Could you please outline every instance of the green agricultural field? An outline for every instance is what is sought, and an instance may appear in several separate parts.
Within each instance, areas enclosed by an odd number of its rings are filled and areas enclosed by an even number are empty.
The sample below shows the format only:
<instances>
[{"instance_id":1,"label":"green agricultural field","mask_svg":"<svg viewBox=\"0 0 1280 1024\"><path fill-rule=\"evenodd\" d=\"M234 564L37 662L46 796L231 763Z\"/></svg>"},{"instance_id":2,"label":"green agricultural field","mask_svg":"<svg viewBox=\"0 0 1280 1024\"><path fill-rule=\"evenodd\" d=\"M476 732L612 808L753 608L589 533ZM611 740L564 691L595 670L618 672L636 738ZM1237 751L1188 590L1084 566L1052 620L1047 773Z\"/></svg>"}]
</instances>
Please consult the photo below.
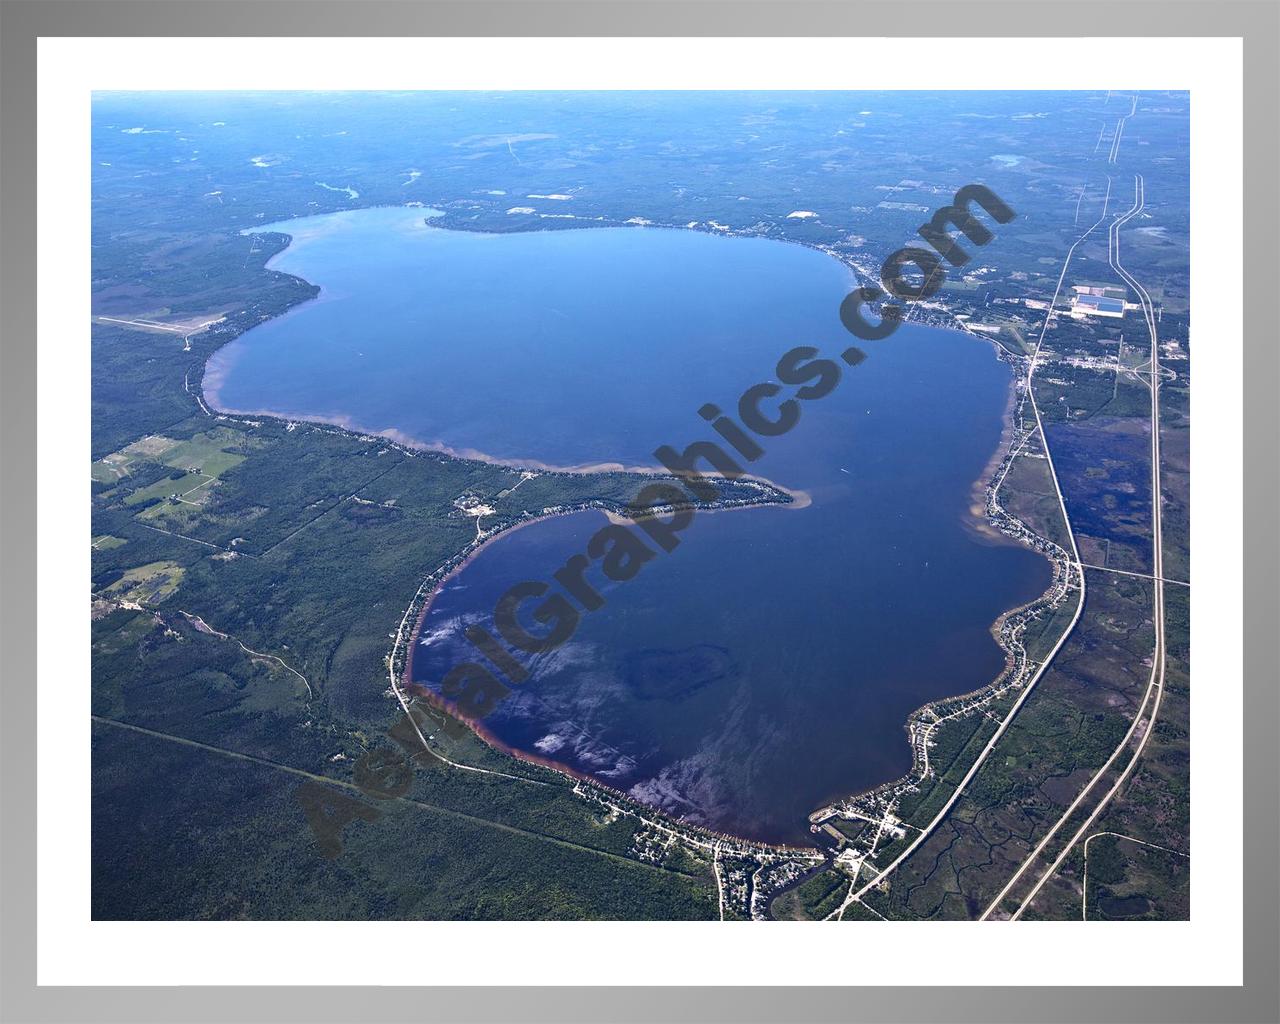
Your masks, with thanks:
<instances>
[{"instance_id":1,"label":"green agricultural field","mask_svg":"<svg viewBox=\"0 0 1280 1024\"><path fill-rule=\"evenodd\" d=\"M180 469L196 470L207 476L215 478L241 463L250 444L246 435L241 431L225 427L218 427L211 431L197 435L165 452L162 461L164 465Z\"/></svg>"},{"instance_id":2,"label":"green agricultural field","mask_svg":"<svg viewBox=\"0 0 1280 1024\"><path fill-rule=\"evenodd\" d=\"M112 455L92 464L91 475L92 479L97 482L110 485L116 483L127 475L127 461L116 455Z\"/></svg>"},{"instance_id":3,"label":"green agricultural field","mask_svg":"<svg viewBox=\"0 0 1280 1024\"><path fill-rule=\"evenodd\" d=\"M133 506L156 500L168 498L173 495L181 497L198 487L208 484L213 478L195 473L185 473L176 479L167 476L146 487L131 492L123 499L126 505Z\"/></svg>"},{"instance_id":4,"label":"green agricultural field","mask_svg":"<svg viewBox=\"0 0 1280 1024\"><path fill-rule=\"evenodd\" d=\"M186 571L173 561L157 561L126 570L120 579L110 585L104 592L113 597L136 603L155 603L162 602L176 591Z\"/></svg>"}]
</instances>

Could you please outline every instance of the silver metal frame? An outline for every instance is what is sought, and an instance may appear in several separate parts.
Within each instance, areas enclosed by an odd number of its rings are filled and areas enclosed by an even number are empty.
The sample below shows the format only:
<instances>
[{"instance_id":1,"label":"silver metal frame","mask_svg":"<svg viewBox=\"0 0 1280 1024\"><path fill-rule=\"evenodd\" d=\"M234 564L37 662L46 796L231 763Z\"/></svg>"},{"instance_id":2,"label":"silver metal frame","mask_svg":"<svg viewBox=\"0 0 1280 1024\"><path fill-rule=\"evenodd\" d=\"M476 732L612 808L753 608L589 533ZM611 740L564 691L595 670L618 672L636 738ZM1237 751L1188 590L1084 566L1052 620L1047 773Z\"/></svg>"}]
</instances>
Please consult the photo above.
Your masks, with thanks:
<instances>
[{"instance_id":1,"label":"silver metal frame","mask_svg":"<svg viewBox=\"0 0 1280 1024\"><path fill-rule=\"evenodd\" d=\"M0 907L0 1016L3 1020L202 1021L484 1020L571 1021L719 1020L1086 1021L1277 1021L1280 1017L1277 879L1280 869L1277 649L1275 623L1280 620L1276 523L1280 500L1276 305L1278 208L1277 99L1280 95L1280 6L1273 0L1146 0L1014 2L689 0L679 3L567 0L344 0L189 0L0 0L0 282L4 296L0 354L1 522L3 687L0 691ZM35 343L36 39L41 36L846 36L850 37L1223 36L1244 38L1245 137L1245 564L1244 985L1238 988L1078 987L856 988L410 988L346 987L55 988L35 986L35 605Z\"/></svg>"}]
</instances>

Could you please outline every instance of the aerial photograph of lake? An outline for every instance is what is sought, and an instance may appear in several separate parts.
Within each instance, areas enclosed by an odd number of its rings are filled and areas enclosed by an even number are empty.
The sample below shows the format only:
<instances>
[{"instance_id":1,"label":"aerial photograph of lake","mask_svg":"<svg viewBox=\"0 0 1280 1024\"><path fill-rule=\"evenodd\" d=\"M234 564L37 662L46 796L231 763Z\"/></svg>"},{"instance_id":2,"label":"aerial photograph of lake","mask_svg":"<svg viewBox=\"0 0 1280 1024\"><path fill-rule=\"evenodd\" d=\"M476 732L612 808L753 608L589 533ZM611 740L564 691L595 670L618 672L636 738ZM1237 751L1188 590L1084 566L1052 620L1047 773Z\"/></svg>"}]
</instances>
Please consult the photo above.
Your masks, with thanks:
<instances>
[{"instance_id":1,"label":"aerial photograph of lake","mask_svg":"<svg viewBox=\"0 0 1280 1024\"><path fill-rule=\"evenodd\" d=\"M1191 386L1189 93L1175 90L587 88L114 92L92 96L92 535L93 920L695 921L1186 920L1190 914ZM728 54L698 49L697 75ZM611 43L583 44L602 65Z\"/></svg>"},{"instance_id":2,"label":"aerial photograph of lake","mask_svg":"<svg viewBox=\"0 0 1280 1024\"><path fill-rule=\"evenodd\" d=\"M508 749L564 766L690 822L733 835L781 843L804 842L810 812L830 800L890 781L912 767L904 721L922 703L979 689L998 675L1005 659L990 630L1000 613L1039 597L1051 580L1046 558L980 531L974 489L999 445L1013 377L989 343L961 333L908 325L886 341L867 344L868 359L750 467L752 473L802 495L796 504L703 514L677 549L623 584L597 580L608 606L586 618L570 643L536 658L531 677L481 723L486 734ZM743 389L770 376L779 355L800 343L834 355L848 344L837 311L853 280L849 269L821 251L778 241L639 227L500 234L433 229L430 210L387 207L263 226L294 238L270 266L320 285L320 297L249 332L213 356L205 391L220 409L326 420L463 455L531 467L656 466L653 449L712 436L696 410L709 401L730 409ZM606 521L599 511L545 520L494 539L435 595L412 652L413 682L435 689L452 664L468 658L461 629L490 612L501 593L519 580L547 578Z\"/></svg>"}]
</instances>

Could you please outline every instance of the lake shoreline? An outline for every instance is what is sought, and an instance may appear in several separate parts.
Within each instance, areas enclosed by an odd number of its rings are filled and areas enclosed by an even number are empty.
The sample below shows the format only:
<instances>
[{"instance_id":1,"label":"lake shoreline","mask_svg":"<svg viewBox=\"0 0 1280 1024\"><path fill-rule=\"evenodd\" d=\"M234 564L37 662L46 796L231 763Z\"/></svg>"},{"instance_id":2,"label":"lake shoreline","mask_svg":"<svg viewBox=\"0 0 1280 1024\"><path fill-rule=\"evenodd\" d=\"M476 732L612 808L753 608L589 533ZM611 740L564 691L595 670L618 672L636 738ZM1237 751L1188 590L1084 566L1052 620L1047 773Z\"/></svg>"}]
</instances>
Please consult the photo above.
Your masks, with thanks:
<instances>
[{"instance_id":1,"label":"lake shoreline","mask_svg":"<svg viewBox=\"0 0 1280 1024\"><path fill-rule=\"evenodd\" d=\"M518 761L550 770L665 820L674 828L694 831L715 841L729 841L752 849L792 855L811 852L811 847L772 842L730 834L673 816L660 808L646 804L590 775L551 758L514 747L504 742L480 720L467 718L459 714L453 702L413 678L414 656L431 608L445 587L492 544L527 526L592 510L600 511L612 524L631 525L636 521L623 515L608 503L590 502L541 515L531 516L501 527L472 543L465 552L437 570L441 575L427 593L414 599L423 601L409 630L403 665L398 672L393 664L390 671L403 689L466 726L487 746ZM687 506L692 511L705 515L758 508L802 508L808 504L807 494L804 504L779 501L741 502Z\"/></svg>"},{"instance_id":2,"label":"lake shoreline","mask_svg":"<svg viewBox=\"0 0 1280 1024\"><path fill-rule=\"evenodd\" d=\"M348 416L322 413L293 415L267 409L249 410L227 408L218 405L216 391L211 399L209 390L202 388L202 398L214 415L236 418L269 419L285 423L298 423L334 427L354 436L389 441L404 448L465 462L477 462L518 471L582 476L615 473L648 478L661 478L679 482L666 467L640 464L631 466L615 462L601 462L566 465L558 465L521 457L499 457L477 450L417 439L395 428L373 429L361 426ZM807 507L811 502L811 495L803 489L789 487L758 474L744 473L732 483L745 482L761 485L787 495L791 499L786 504L797 509ZM704 511L724 510L709 505Z\"/></svg>"},{"instance_id":3,"label":"lake shoreline","mask_svg":"<svg viewBox=\"0 0 1280 1024\"><path fill-rule=\"evenodd\" d=\"M356 436L387 441L417 452L428 452L444 458L498 465L515 470L582 475L617 472L644 477L672 477L666 469L647 465L629 466L614 461L563 466L532 459L496 457L482 451L420 440L394 428L372 431L361 427L349 416L323 414L285 415L273 410L237 410L219 406L219 386L232 364L226 360L224 344L204 362L204 374L210 386L203 380L197 385L213 416L268 418L287 423L304 422L328 426ZM416 694L431 695L432 691L412 682L412 661L428 612L447 582L473 561L490 542L532 523L597 508L616 521L633 522L605 504L588 503L542 515L530 516L483 536L435 572L441 573L414 617L400 680ZM1017 545L1021 542L1000 530L978 498L993 482L1008 453L1015 428L1016 384L1011 377L999 441L986 466L971 487L972 500L964 512L965 527L989 543ZM638 802L590 776L554 760L509 747L479 722L466 723L487 746L516 759L544 767L633 803ZM903 727L911 737L914 723L936 704L979 694L998 686L1012 668L1013 655L1000 637L1005 621L1029 605L1008 609L992 623L991 632L1006 655L1005 668L996 678L971 693L928 703L910 714ZM741 502L723 506L692 506L698 511L711 512L767 505L782 505L800 509L811 503L806 491L789 489L766 479L747 475L743 478L787 495L788 501ZM680 827L730 838L737 842L779 850L812 850L715 832L641 803L649 812L663 816ZM844 800L859 799L900 788L918 772L913 742L913 766L907 774L847 795ZM858 269L829 248L802 242L792 243L823 252L842 264L857 279ZM265 264L269 268L293 243L293 235L278 231L289 240L284 247ZM961 328L952 331L993 344L999 352L1001 345ZM323 292L285 312L283 316L324 298ZM654 224L653 228L686 231L684 226ZM447 704L438 694L426 698L438 707ZM736 237L766 237L735 233ZM423 598L421 588L414 602Z\"/></svg>"},{"instance_id":4,"label":"lake shoreline","mask_svg":"<svg viewBox=\"0 0 1280 1024\"><path fill-rule=\"evenodd\" d=\"M1019 432L1020 390L1016 381L1019 358L994 339L962 328L955 331L993 346L1000 361L1011 366L1010 384L998 445L971 489L971 503L967 512L973 532L990 544L1028 547L1045 558L1052 570L1051 580L1045 591L1031 600L1003 611L993 622L989 632L1005 656L1004 668L989 682L969 692L931 701L915 709L903 724L912 752L912 765L907 773L874 787L865 788L830 801L826 806L881 810L894 805L903 794L916 791L932 771L928 758L929 739L933 729L944 721L965 719L985 712L987 707L1023 684L1031 671L1020 637L1020 625L1039 611L1053 608L1066 591L1069 568L1049 552L1060 549L995 502L995 493L1007 477L1007 466L1020 453L1014 442ZM954 702L962 705L963 710L947 715L941 714Z\"/></svg>"}]
</instances>

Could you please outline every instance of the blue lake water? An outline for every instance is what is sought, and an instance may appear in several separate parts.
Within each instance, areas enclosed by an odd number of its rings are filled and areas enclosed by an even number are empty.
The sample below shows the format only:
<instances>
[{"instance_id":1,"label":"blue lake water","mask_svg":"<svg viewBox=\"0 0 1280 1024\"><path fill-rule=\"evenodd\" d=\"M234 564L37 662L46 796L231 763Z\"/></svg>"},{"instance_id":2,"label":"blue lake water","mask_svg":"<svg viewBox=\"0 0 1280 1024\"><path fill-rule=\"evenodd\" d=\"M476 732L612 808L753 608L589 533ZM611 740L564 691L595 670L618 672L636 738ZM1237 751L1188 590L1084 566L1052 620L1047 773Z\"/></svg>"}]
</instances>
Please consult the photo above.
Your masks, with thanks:
<instances>
[{"instance_id":1,"label":"blue lake water","mask_svg":"<svg viewBox=\"0 0 1280 1024\"><path fill-rule=\"evenodd\" d=\"M975 530L972 490L998 446L1011 375L988 344L961 334L906 325L887 341L862 343L869 356L825 398L802 403L802 421L784 437L759 439L766 453L749 470L810 497L808 505L698 514L676 550L653 559L630 581L610 584L597 569L587 575L607 602L583 618L570 642L534 660L532 675L484 720L485 731L510 748L560 763L688 820L734 834L773 841L805 842L808 813L828 800L892 780L911 767L903 722L927 701L972 690L996 677L1004 659L989 630L1000 612L1040 595L1051 579L1046 560ZM733 411L744 388L772 378L780 355L803 343L834 359L853 341L838 321L838 306L853 282L849 270L822 252L774 241L673 230L613 228L497 235L433 230L419 210L381 208L271 225L295 240L271 265L321 285L320 298L249 332L213 357L206 379L222 408L329 419L457 451L532 465L655 465L654 448L717 438L697 410L708 401ZM519 580L546 580L607 521L599 512L548 519L498 537L444 585L432 605L414 651L413 679L433 689L451 665L477 657L459 633L467 622L490 622L496 597Z\"/></svg>"}]
</instances>

